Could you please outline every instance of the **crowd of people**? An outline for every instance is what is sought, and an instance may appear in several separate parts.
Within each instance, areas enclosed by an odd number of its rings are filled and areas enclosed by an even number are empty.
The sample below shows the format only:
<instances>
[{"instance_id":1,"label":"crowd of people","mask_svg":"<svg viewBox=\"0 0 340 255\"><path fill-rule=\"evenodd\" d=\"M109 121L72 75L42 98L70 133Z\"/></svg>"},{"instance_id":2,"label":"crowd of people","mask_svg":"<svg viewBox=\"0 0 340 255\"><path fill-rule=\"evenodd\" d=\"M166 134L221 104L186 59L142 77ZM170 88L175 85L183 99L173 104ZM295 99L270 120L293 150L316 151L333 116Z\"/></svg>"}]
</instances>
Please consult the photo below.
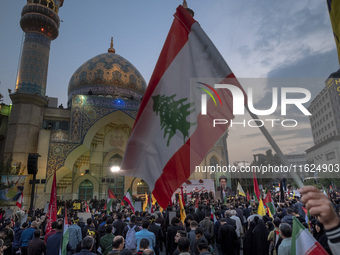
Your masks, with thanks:
<instances>
[{"instance_id":1,"label":"crowd of people","mask_svg":"<svg viewBox=\"0 0 340 255\"><path fill-rule=\"evenodd\" d=\"M78 216L77 210L68 211L67 219L69 224L67 235L63 234L63 221L66 215L60 214L57 221L52 223L52 230L46 233L46 218L42 210L37 210L35 216L30 217L24 222L3 213L0 222L0 255L37 255L41 254L59 255L62 250L68 255L72 254L133 255L131 254L146 255L165 253L167 255L207 255L212 254L225 255L229 254L258 255L266 255L270 254L283 255L290 254L293 218L296 217L305 227L309 228L315 238L329 254L340 254L340 232L338 210L339 200L335 192L330 198L314 187L307 186L301 189L302 198L290 197L281 202L275 201L276 213L271 217L257 214L257 204L235 197L224 202L205 199L200 199L199 204L194 201L187 201L185 206L186 216L184 222L181 221L180 209L177 203L170 205L164 211L148 212L133 212L128 206L118 207L109 212L100 207L91 217L84 219ZM305 222L304 205L313 216Z\"/></svg>"}]
</instances>

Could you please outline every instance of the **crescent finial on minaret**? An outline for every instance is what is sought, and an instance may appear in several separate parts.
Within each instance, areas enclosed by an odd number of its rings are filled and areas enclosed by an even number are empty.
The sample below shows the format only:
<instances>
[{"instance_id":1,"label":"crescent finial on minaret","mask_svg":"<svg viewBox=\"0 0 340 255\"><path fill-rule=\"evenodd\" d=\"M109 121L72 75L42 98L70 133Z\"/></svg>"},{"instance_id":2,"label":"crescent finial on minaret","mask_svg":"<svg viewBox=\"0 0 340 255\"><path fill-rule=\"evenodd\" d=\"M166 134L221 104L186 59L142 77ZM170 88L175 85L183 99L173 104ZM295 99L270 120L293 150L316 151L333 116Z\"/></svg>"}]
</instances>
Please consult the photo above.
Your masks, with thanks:
<instances>
[{"instance_id":1,"label":"crescent finial on minaret","mask_svg":"<svg viewBox=\"0 0 340 255\"><path fill-rule=\"evenodd\" d=\"M113 47L113 37L111 37L110 49L109 47L108 52L109 53L115 53L115 49Z\"/></svg>"}]
</instances>

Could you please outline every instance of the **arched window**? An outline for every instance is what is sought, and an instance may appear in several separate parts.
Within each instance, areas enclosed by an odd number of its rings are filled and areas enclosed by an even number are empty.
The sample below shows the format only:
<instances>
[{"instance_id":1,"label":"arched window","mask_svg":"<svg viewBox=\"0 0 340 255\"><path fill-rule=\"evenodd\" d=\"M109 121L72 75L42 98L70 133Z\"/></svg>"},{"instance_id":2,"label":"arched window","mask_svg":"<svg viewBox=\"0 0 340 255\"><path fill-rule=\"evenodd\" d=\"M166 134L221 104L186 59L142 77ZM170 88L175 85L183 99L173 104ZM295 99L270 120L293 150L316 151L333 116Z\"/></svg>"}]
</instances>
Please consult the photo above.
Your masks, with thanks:
<instances>
[{"instance_id":1,"label":"arched window","mask_svg":"<svg viewBox=\"0 0 340 255\"><path fill-rule=\"evenodd\" d=\"M138 196L140 194L144 194L149 192L149 188L146 182L142 180L140 180L137 184L137 192Z\"/></svg>"},{"instance_id":2,"label":"arched window","mask_svg":"<svg viewBox=\"0 0 340 255\"><path fill-rule=\"evenodd\" d=\"M212 166L217 167L215 166L219 165L218 158L217 160L216 156L212 156L210 159L210 166ZM215 172L211 173L211 179L215 179L215 173L213 173Z\"/></svg>"},{"instance_id":3,"label":"arched window","mask_svg":"<svg viewBox=\"0 0 340 255\"><path fill-rule=\"evenodd\" d=\"M93 186L92 182L87 179L80 183L79 188L79 197L78 195L79 200L88 200L93 198Z\"/></svg>"}]
</instances>

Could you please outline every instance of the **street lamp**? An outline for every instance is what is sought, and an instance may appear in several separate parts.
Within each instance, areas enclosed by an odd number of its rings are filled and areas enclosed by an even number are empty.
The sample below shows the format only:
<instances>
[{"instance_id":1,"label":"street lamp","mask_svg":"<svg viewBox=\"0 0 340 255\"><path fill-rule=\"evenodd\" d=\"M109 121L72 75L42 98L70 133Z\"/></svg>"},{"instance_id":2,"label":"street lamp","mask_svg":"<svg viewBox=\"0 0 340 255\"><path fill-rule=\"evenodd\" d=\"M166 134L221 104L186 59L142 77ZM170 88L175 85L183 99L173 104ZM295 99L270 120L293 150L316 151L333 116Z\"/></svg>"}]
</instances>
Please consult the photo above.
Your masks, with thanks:
<instances>
[{"instance_id":1,"label":"street lamp","mask_svg":"<svg viewBox=\"0 0 340 255\"><path fill-rule=\"evenodd\" d=\"M111 169L111 172L115 173L120 171L120 166L111 166L110 171Z\"/></svg>"}]
</instances>

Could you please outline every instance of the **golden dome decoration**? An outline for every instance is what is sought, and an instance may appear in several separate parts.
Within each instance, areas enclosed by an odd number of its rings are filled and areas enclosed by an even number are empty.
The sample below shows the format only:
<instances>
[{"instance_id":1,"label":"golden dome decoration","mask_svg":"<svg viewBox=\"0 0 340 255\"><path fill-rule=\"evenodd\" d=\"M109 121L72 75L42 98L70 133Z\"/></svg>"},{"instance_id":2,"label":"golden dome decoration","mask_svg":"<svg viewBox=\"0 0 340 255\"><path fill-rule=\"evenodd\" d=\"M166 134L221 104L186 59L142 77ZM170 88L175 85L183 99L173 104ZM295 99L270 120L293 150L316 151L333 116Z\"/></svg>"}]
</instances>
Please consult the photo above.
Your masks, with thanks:
<instances>
[{"instance_id":1,"label":"golden dome decoration","mask_svg":"<svg viewBox=\"0 0 340 255\"><path fill-rule=\"evenodd\" d=\"M115 49L113 47L113 37L111 37L110 49L109 47L108 52L109 53L115 53Z\"/></svg>"}]
</instances>

